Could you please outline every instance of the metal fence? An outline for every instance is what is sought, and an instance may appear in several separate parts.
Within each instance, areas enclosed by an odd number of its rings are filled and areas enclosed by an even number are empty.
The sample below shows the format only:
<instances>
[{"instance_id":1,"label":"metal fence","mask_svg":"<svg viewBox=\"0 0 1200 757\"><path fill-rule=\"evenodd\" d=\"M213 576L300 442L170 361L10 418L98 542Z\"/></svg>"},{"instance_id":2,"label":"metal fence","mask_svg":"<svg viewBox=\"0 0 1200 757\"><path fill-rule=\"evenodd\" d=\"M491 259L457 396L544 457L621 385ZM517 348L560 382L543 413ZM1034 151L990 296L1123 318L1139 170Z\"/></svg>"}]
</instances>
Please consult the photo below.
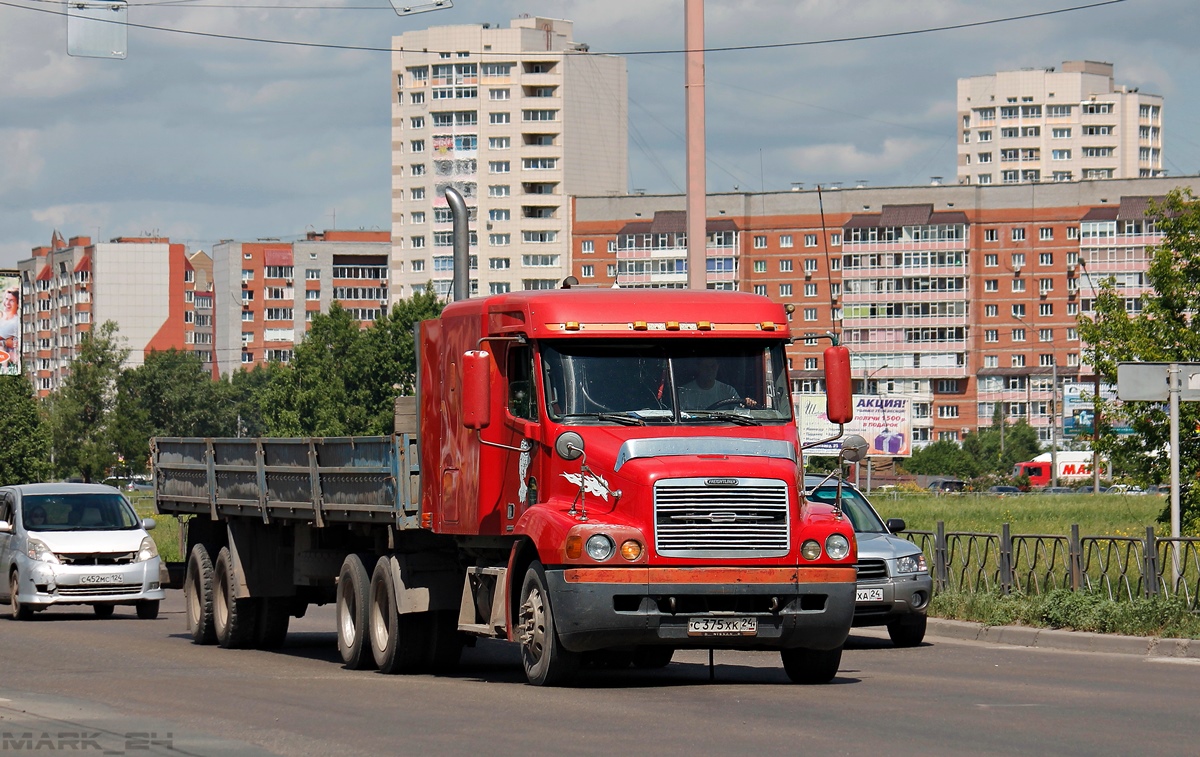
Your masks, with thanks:
<instances>
[{"instance_id":1,"label":"metal fence","mask_svg":"<svg viewBox=\"0 0 1200 757\"><path fill-rule=\"evenodd\" d=\"M1192 610L1200 610L1200 538L1159 538L1149 526L1143 538L1114 536L1080 537L1078 525L1072 525L1069 535L1011 535L1009 524L1003 524L1001 533L945 532L944 522L938 521L936 531L911 531L903 534L924 551L936 591L1021 593L1040 594L1056 589L1105 593L1110 600L1130 600L1136 597L1181 596Z\"/></svg>"}]
</instances>

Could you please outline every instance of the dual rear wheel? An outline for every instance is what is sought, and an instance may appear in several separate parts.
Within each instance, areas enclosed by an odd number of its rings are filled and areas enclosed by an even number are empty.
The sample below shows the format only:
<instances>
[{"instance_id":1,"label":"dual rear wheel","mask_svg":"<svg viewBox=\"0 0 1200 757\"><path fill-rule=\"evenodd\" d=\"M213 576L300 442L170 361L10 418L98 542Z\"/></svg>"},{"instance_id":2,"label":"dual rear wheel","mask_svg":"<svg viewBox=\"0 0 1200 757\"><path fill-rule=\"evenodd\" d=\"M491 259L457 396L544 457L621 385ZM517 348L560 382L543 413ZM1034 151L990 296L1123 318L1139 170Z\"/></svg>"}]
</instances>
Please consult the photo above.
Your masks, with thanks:
<instances>
[{"instance_id":1,"label":"dual rear wheel","mask_svg":"<svg viewBox=\"0 0 1200 757\"><path fill-rule=\"evenodd\" d=\"M281 647L285 641L291 614L291 602L289 598L237 598L235 593L236 581L235 566L228 547L221 547L214 564L206 545L196 544L189 555L184 588L187 627L194 644L218 644L224 648L253 648L268 649ZM144 611L139 604L139 616Z\"/></svg>"}]
</instances>

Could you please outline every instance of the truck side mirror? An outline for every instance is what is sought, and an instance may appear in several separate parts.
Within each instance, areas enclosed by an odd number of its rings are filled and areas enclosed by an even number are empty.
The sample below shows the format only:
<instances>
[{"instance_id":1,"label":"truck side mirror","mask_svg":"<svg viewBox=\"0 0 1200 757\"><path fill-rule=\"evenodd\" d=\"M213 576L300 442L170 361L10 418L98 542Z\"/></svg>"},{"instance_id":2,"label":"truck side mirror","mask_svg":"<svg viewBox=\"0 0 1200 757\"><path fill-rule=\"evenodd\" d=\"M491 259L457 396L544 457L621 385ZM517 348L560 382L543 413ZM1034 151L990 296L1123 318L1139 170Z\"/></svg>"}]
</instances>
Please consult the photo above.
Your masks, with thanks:
<instances>
[{"instance_id":1,"label":"truck side mirror","mask_svg":"<svg viewBox=\"0 0 1200 757\"><path fill-rule=\"evenodd\" d=\"M829 422L840 425L848 423L853 419L853 400L849 350L843 345L827 347L824 353L824 366L827 401L827 417Z\"/></svg>"},{"instance_id":2,"label":"truck side mirror","mask_svg":"<svg viewBox=\"0 0 1200 757\"><path fill-rule=\"evenodd\" d=\"M491 357L487 351L478 350L464 352L462 363L462 392L461 401L463 425L468 428L478 430L488 427L490 420L490 407L491 385L490 379Z\"/></svg>"}]
</instances>

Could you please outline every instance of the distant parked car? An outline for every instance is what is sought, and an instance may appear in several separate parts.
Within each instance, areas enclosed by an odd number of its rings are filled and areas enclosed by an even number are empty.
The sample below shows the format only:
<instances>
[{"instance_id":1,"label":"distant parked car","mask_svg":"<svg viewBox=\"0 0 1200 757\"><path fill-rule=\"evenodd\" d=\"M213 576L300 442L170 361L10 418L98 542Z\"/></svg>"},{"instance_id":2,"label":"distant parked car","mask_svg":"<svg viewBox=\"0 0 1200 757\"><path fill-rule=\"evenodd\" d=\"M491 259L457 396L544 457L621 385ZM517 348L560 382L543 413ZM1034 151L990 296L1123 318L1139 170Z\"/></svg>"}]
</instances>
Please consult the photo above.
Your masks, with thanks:
<instances>
[{"instance_id":1,"label":"distant parked car","mask_svg":"<svg viewBox=\"0 0 1200 757\"><path fill-rule=\"evenodd\" d=\"M1041 493L1048 494L1071 494L1075 492L1075 490L1069 487L1061 486L1051 486L1043 489Z\"/></svg>"},{"instance_id":2,"label":"distant parked car","mask_svg":"<svg viewBox=\"0 0 1200 757\"><path fill-rule=\"evenodd\" d=\"M927 626L927 609L932 593L932 582L923 553L914 543L893 534L902 532L906 526L902 519L894 518L884 522L865 497L852 485L842 483L842 507L855 529L858 551L856 605L853 623L855 627L886 626L891 639L897 647L915 647L922 642ZM806 498L831 504L837 502L837 484L820 476L805 476Z\"/></svg>"},{"instance_id":3,"label":"distant parked car","mask_svg":"<svg viewBox=\"0 0 1200 757\"><path fill-rule=\"evenodd\" d=\"M928 487L930 491L937 493L958 493L964 491L967 482L956 479L939 479L930 483Z\"/></svg>"},{"instance_id":4,"label":"distant parked car","mask_svg":"<svg viewBox=\"0 0 1200 757\"><path fill-rule=\"evenodd\" d=\"M1106 490L1106 494L1142 495L1147 494L1141 487L1133 485L1123 484L1114 484Z\"/></svg>"},{"instance_id":5,"label":"distant parked car","mask_svg":"<svg viewBox=\"0 0 1200 757\"><path fill-rule=\"evenodd\" d=\"M988 493L1003 496L1021 495L1021 491L1018 487L1009 485L998 485L989 487Z\"/></svg>"},{"instance_id":6,"label":"distant parked car","mask_svg":"<svg viewBox=\"0 0 1200 757\"><path fill-rule=\"evenodd\" d=\"M1091 484L1078 487L1075 491L1081 494L1090 494L1095 493L1094 486ZM1098 488L1100 493L1105 493L1108 487L1102 485Z\"/></svg>"},{"instance_id":7,"label":"distant parked car","mask_svg":"<svg viewBox=\"0 0 1200 757\"><path fill-rule=\"evenodd\" d=\"M110 617L117 605L134 605L139 618L150 619L157 617L164 592L160 582L160 560L155 543L146 532L155 526L153 519L139 519L129 502L115 487L93 484L54 483L0 487L0 564L13 618L21 621L53 605L91 605L97 617Z\"/></svg>"}]
</instances>

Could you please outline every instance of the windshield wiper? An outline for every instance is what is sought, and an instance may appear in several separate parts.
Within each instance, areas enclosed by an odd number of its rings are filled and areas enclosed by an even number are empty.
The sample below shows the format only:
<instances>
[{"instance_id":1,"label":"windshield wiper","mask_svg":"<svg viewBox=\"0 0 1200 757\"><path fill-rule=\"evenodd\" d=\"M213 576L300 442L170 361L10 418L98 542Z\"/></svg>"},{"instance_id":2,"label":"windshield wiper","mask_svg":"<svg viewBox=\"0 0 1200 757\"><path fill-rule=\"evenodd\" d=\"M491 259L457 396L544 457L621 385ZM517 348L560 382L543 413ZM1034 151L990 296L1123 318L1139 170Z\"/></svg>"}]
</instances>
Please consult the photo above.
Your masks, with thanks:
<instances>
[{"instance_id":1,"label":"windshield wiper","mask_svg":"<svg viewBox=\"0 0 1200 757\"><path fill-rule=\"evenodd\" d=\"M600 413L569 413L561 416L562 420L577 418L591 418L610 421L624 425L646 425L645 420L639 417L626 414L607 412Z\"/></svg>"},{"instance_id":2,"label":"windshield wiper","mask_svg":"<svg viewBox=\"0 0 1200 757\"><path fill-rule=\"evenodd\" d=\"M744 426L753 426L762 425L761 421L757 419L734 413L722 411L687 411L685 415L689 417L721 420L730 422Z\"/></svg>"}]
</instances>

